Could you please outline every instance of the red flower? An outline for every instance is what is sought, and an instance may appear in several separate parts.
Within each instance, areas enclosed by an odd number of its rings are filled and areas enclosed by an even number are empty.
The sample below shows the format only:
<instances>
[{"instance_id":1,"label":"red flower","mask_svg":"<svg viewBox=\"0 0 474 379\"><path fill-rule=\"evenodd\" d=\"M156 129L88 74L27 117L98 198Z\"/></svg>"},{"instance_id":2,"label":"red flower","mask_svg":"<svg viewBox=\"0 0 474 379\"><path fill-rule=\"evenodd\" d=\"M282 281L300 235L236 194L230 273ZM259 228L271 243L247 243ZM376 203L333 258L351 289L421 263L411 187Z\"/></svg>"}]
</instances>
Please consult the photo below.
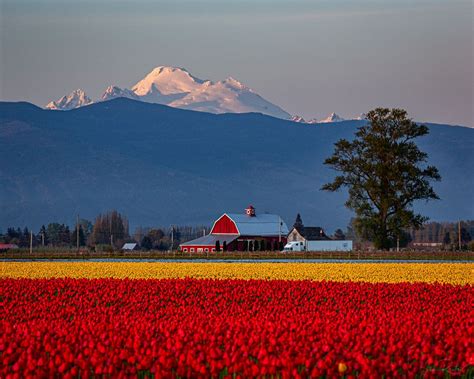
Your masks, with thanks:
<instances>
[{"instance_id":1,"label":"red flower","mask_svg":"<svg viewBox=\"0 0 474 379\"><path fill-rule=\"evenodd\" d=\"M279 376L283 378L298 377L340 376L353 377L438 377L447 372L454 376L464 375L474 363L472 287L435 284L383 284L292 281L198 280L192 279L171 280L55 279L49 280L1 279L0 286L3 310L0 314L0 377L87 377L93 374L120 378L153 374L157 377L230 377Z\"/></svg>"}]
</instances>

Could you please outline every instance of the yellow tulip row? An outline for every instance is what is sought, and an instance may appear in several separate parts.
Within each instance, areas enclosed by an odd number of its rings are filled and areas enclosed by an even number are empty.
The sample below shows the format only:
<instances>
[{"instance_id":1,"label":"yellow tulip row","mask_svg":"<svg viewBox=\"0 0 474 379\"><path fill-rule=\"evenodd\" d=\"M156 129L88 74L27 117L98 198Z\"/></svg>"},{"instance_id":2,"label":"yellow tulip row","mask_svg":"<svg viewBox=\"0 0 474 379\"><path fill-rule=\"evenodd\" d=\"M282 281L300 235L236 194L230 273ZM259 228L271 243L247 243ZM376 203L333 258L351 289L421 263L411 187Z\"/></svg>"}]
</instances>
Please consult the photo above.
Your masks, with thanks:
<instances>
[{"instance_id":1,"label":"yellow tulip row","mask_svg":"<svg viewBox=\"0 0 474 379\"><path fill-rule=\"evenodd\" d=\"M474 263L468 263L203 263L125 262L0 262L0 278L44 278L61 277L84 278L132 278L136 279L185 278L183 277L222 279L259 279L308 280L382 282L392 283L401 282L416 282L462 284L474 284Z\"/></svg>"}]
</instances>

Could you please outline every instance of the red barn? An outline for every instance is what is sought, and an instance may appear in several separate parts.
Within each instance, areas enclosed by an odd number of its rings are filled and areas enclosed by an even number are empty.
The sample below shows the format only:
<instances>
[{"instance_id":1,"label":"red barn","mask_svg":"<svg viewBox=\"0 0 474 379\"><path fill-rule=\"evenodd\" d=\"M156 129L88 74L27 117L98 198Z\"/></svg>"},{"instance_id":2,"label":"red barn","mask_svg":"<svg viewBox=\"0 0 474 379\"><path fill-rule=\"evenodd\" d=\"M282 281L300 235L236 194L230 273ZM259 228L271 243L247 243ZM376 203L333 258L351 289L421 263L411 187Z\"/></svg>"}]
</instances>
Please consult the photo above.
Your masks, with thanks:
<instances>
[{"instance_id":1,"label":"red barn","mask_svg":"<svg viewBox=\"0 0 474 379\"><path fill-rule=\"evenodd\" d=\"M217 243L221 250L234 251L278 250L285 244L287 239L288 229L284 222L278 215L268 214L257 215L253 206L246 207L245 214L224 214L216 220L209 234L191 241L180 244L180 250L184 252L210 252L215 251Z\"/></svg>"}]
</instances>

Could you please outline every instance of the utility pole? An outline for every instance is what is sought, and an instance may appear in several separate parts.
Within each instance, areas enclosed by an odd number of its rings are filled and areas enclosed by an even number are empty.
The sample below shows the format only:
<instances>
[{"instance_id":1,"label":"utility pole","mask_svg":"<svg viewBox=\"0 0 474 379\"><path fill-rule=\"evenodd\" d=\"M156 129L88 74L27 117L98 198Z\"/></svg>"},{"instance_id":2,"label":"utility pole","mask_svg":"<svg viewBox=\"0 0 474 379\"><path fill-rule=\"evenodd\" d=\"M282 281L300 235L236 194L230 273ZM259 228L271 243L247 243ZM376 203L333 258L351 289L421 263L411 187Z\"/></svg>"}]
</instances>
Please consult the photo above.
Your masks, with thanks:
<instances>
[{"instance_id":1,"label":"utility pole","mask_svg":"<svg viewBox=\"0 0 474 379\"><path fill-rule=\"evenodd\" d=\"M113 250L114 248L113 241L112 226L112 217L110 220L110 243L112 247Z\"/></svg>"},{"instance_id":2,"label":"utility pole","mask_svg":"<svg viewBox=\"0 0 474 379\"><path fill-rule=\"evenodd\" d=\"M458 240L459 250L461 250L462 243L461 236L461 221L458 221Z\"/></svg>"},{"instance_id":3,"label":"utility pole","mask_svg":"<svg viewBox=\"0 0 474 379\"><path fill-rule=\"evenodd\" d=\"M399 236L397 236L397 252L399 252L399 248L400 246L399 242L400 242Z\"/></svg>"},{"instance_id":4,"label":"utility pole","mask_svg":"<svg viewBox=\"0 0 474 379\"><path fill-rule=\"evenodd\" d=\"M282 222L280 216L279 218L279 243L281 243L281 230Z\"/></svg>"},{"instance_id":5,"label":"utility pole","mask_svg":"<svg viewBox=\"0 0 474 379\"><path fill-rule=\"evenodd\" d=\"M80 246L79 239L79 214L77 215L76 232L76 241L77 249L77 253L79 253Z\"/></svg>"},{"instance_id":6,"label":"utility pole","mask_svg":"<svg viewBox=\"0 0 474 379\"><path fill-rule=\"evenodd\" d=\"M31 230L30 233L30 255L32 255L32 251L33 239L33 234Z\"/></svg>"},{"instance_id":7,"label":"utility pole","mask_svg":"<svg viewBox=\"0 0 474 379\"><path fill-rule=\"evenodd\" d=\"M41 232L42 243L42 247L44 247L44 231Z\"/></svg>"},{"instance_id":8,"label":"utility pole","mask_svg":"<svg viewBox=\"0 0 474 379\"><path fill-rule=\"evenodd\" d=\"M175 226L171 225L171 250L169 251L173 251L174 243L174 227Z\"/></svg>"}]
</instances>

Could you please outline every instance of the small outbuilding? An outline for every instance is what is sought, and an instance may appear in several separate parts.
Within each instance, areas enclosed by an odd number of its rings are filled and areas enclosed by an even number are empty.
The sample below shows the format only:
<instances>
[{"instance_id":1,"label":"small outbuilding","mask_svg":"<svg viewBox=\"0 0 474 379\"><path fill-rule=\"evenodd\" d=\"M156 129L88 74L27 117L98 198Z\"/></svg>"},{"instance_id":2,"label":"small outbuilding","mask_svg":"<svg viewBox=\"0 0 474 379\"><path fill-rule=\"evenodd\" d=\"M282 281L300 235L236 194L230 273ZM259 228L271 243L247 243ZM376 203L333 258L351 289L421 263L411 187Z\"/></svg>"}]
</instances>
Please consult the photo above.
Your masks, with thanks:
<instances>
[{"instance_id":1,"label":"small outbuilding","mask_svg":"<svg viewBox=\"0 0 474 379\"><path fill-rule=\"evenodd\" d=\"M17 249L19 248L18 245L14 244L6 243L0 243L0 251L7 251L11 249Z\"/></svg>"},{"instance_id":2,"label":"small outbuilding","mask_svg":"<svg viewBox=\"0 0 474 379\"><path fill-rule=\"evenodd\" d=\"M123 251L133 251L138 250L138 244L136 243L125 243L122 248Z\"/></svg>"}]
</instances>

